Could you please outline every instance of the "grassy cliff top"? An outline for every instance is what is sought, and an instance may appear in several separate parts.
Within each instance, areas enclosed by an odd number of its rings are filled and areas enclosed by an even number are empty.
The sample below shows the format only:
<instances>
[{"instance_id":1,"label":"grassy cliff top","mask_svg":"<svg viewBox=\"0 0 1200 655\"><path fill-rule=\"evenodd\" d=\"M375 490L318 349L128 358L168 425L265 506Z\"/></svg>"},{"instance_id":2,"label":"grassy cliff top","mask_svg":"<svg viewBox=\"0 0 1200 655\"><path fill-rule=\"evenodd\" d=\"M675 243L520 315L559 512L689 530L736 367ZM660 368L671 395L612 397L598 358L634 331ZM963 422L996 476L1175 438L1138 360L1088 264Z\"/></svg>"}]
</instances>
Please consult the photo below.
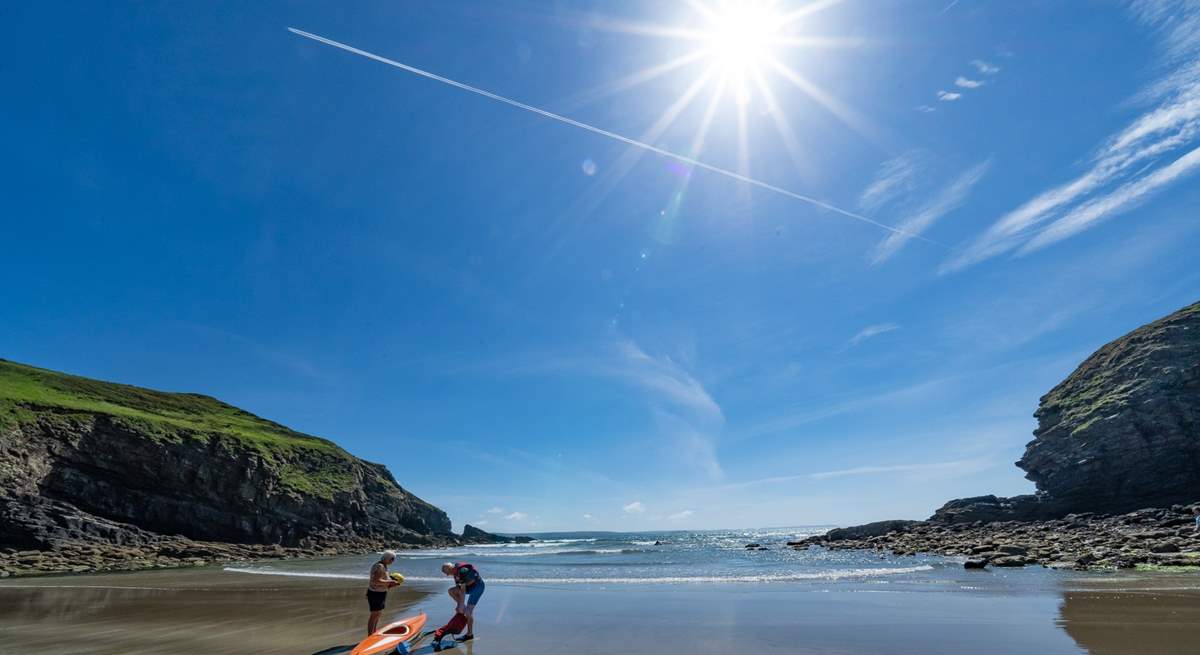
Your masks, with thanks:
<instances>
[{"instance_id":1,"label":"grassy cliff top","mask_svg":"<svg viewBox=\"0 0 1200 655\"><path fill-rule=\"evenodd\" d=\"M197 394L164 392L70 375L0 359L0 433L33 421L41 414L64 416L92 414L109 416L154 440L180 442L189 439L207 440L214 437L224 437L284 466L282 482L297 491L325 496L350 484L350 466L354 458L331 441L297 432L207 396ZM297 454L312 463L302 467L296 465Z\"/></svg>"}]
</instances>

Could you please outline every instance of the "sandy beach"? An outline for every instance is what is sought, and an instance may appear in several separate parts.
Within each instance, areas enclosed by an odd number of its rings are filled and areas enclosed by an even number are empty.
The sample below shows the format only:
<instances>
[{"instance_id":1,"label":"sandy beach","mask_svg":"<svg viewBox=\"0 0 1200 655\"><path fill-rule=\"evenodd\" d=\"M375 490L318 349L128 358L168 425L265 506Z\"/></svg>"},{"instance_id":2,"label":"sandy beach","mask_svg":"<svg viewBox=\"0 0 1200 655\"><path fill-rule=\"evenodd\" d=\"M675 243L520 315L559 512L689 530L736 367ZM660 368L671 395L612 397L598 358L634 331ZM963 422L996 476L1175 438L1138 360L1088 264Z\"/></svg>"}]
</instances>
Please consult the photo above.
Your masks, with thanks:
<instances>
[{"instance_id":1,"label":"sandy beach","mask_svg":"<svg viewBox=\"0 0 1200 655\"><path fill-rule=\"evenodd\" d=\"M476 643L460 649L472 655L541 652L835 653L849 655L917 653L925 655L1028 653L1165 654L1194 653L1200 640L1200 596L1193 578L1164 575L1094 575L1068 578L1053 572L1029 571L1015 578L984 574L925 589L919 584L807 585L711 585L597 586L493 584L479 610ZM94 655L130 655L177 652L288 654L335 653L359 639L366 618L361 585L353 580L245 574L209 569L23 579L0 584L0 653L88 652ZM385 618L427 611L433 626L448 618L451 608L436 582L416 582L392 592Z\"/></svg>"}]
</instances>

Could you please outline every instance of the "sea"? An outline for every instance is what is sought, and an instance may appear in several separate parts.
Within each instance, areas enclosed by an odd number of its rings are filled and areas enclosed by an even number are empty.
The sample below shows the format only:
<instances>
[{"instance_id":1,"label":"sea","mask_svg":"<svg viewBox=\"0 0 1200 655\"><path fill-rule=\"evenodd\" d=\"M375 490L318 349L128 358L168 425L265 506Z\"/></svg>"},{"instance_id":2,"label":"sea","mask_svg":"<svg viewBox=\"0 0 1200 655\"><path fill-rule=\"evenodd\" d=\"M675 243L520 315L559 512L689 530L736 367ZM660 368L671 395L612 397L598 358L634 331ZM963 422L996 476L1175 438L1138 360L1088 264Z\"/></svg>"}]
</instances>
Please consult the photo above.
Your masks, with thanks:
<instances>
[{"instance_id":1,"label":"sea","mask_svg":"<svg viewBox=\"0 0 1200 655\"><path fill-rule=\"evenodd\" d=\"M802 527L732 530L640 532L567 532L535 534L533 542L467 546L453 548L398 551L397 561L391 568L413 582L447 582L440 572L441 563L467 561L476 567L489 585L600 587L680 585L819 585L841 582L850 585L925 584L960 580L962 568L961 559L929 555L905 556L859 551L833 551L817 548L796 550L786 543L827 531L830 526L806 526ZM327 559L265 562L225 567L230 572L285 576L364 579L376 556L365 555ZM757 544L762 548L748 549L749 544Z\"/></svg>"}]
</instances>

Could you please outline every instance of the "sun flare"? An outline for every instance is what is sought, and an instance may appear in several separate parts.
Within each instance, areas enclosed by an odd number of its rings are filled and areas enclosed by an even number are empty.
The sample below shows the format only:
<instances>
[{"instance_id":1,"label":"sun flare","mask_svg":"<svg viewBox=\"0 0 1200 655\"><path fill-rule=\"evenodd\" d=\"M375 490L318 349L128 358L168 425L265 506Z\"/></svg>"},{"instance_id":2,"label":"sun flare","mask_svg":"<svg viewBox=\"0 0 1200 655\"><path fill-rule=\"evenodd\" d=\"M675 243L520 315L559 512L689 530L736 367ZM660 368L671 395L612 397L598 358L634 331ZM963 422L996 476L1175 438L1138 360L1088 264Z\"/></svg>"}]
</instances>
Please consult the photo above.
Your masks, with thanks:
<instances>
[{"instance_id":1,"label":"sun flare","mask_svg":"<svg viewBox=\"0 0 1200 655\"><path fill-rule=\"evenodd\" d=\"M599 24L624 33L667 40L678 54L601 86L582 97L592 99L632 89L668 75L693 75L680 96L664 108L660 116L639 137L640 142L655 143L684 115L699 117L686 156L699 159L713 130L735 130L737 173L749 176L751 130L764 118L775 127L778 142L786 151L798 172L807 169L805 149L795 133L796 120L804 120L804 113L780 106L785 102L808 101L866 137L877 131L856 111L809 76L804 69L819 60L801 55L803 51L861 47L866 41L821 33L832 23L819 16L840 4L843 0L681 0L686 8L672 24L615 21ZM691 107L702 102L704 107L694 112ZM735 107L731 117L727 102Z\"/></svg>"},{"instance_id":2,"label":"sun flare","mask_svg":"<svg viewBox=\"0 0 1200 655\"><path fill-rule=\"evenodd\" d=\"M748 3L729 4L714 13L710 20L711 26L706 32L707 49L714 63L722 73L738 78L743 78L760 72L772 55L774 42L783 23L782 18L766 6Z\"/></svg>"}]
</instances>

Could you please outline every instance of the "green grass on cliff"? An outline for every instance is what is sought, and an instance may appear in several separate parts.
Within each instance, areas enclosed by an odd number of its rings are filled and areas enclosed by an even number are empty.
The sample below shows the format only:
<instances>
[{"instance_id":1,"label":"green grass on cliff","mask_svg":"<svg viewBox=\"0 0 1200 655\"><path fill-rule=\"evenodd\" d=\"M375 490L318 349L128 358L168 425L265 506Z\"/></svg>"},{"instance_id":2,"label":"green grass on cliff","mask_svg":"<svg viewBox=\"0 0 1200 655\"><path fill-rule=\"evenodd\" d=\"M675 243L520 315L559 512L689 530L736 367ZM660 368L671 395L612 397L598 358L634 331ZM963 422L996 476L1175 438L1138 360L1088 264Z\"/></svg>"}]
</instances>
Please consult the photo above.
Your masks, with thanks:
<instances>
[{"instance_id":1,"label":"green grass on cliff","mask_svg":"<svg viewBox=\"0 0 1200 655\"><path fill-rule=\"evenodd\" d=\"M284 486L299 492L327 497L336 491L350 488L354 484L351 471L352 457L333 442L301 433L249 413L210 397L197 394L161 392L133 386L99 381L20 364L0 359L0 433L38 420L71 421L93 415L105 415L155 441L181 442L188 440L227 439L234 446L244 447L281 466L280 480Z\"/></svg>"}]
</instances>

